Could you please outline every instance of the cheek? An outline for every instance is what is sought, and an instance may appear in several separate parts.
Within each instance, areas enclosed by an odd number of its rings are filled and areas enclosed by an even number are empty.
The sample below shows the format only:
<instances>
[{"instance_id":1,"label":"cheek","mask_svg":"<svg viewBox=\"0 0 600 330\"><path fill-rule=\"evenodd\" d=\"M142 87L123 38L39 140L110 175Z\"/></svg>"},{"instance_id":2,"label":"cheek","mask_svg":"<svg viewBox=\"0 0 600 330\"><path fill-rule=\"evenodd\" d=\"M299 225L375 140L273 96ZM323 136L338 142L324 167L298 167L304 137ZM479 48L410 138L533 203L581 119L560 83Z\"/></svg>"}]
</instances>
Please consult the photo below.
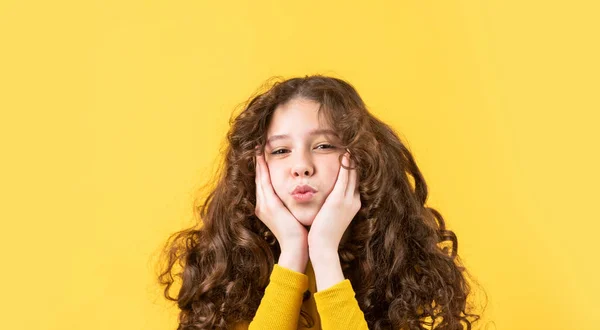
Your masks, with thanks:
<instances>
[{"instance_id":1,"label":"cheek","mask_svg":"<svg viewBox=\"0 0 600 330\"><path fill-rule=\"evenodd\" d=\"M322 182L325 188L326 186L327 188L328 194L332 191L336 183L340 168L338 164L337 163L337 158L335 164L330 164L325 168L323 172L324 176Z\"/></svg>"},{"instance_id":2,"label":"cheek","mask_svg":"<svg viewBox=\"0 0 600 330\"><path fill-rule=\"evenodd\" d=\"M270 175L271 183L275 191L275 193L281 197L286 193L285 179L285 175L284 170L281 166L276 165L272 164L268 166Z\"/></svg>"}]
</instances>

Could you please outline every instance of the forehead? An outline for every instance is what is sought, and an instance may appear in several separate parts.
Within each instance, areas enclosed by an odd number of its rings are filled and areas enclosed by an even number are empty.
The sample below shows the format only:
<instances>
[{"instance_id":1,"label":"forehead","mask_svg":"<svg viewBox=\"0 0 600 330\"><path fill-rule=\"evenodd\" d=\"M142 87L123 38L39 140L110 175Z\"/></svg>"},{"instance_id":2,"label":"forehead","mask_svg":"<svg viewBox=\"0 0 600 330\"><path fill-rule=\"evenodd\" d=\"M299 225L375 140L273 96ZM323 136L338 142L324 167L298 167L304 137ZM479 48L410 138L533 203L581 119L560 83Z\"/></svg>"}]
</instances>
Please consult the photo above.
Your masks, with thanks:
<instances>
[{"instance_id":1,"label":"forehead","mask_svg":"<svg viewBox=\"0 0 600 330\"><path fill-rule=\"evenodd\" d=\"M323 116L319 111L320 104L314 101L305 99L298 98L279 105L275 110L271 119L267 133L267 136L283 134L300 134L307 133L316 129L330 129L329 125Z\"/></svg>"}]
</instances>

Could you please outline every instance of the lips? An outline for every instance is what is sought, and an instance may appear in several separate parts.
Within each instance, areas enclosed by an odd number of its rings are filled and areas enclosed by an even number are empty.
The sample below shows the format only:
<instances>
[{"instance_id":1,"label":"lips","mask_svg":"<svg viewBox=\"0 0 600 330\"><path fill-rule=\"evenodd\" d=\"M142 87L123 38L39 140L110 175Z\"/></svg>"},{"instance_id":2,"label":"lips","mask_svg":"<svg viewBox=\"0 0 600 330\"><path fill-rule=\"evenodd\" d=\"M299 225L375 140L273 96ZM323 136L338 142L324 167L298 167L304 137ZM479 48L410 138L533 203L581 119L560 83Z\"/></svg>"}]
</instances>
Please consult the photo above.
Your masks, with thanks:
<instances>
[{"instance_id":1,"label":"lips","mask_svg":"<svg viewBox=\"0 0 600 330\"><path fill-rule=\"evenodd\" d=\"M293 190L291 194L294 199L298 202L309 202L313 197L317 190L308 185L299 185Z\"/></svg>"},{"instance_id":2,"label":"lips","mask_svg":"<svg viewBox=\"0 0 600 330\"><path fill-rule=\"evenodd\" d=\"M311 193L315 193L316 191L315 189L308 185L298 185L300 186L296 186L296 188L292 191L291 195L298 194Z\"/></svg>"}]
</instances>

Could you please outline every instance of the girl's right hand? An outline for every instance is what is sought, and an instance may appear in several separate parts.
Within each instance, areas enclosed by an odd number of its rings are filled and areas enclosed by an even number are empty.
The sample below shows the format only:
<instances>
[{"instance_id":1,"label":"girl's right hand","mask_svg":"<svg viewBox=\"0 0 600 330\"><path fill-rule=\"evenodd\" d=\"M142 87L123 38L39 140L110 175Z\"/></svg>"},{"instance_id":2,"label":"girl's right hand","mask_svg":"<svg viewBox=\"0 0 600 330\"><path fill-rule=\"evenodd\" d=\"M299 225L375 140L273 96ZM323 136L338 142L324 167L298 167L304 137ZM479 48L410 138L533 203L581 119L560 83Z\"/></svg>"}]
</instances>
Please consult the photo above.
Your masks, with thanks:
<instances>
[{"instance_id":1,"label":"girl's right hand","mask_svg":"<svg viewBox=\"0 0 600 330\"><path fill-rule=\"evenodd\" d=\"M304 273L308 257L308 244L307 242L308 232L304 227L290 212L276 194L272 186L267 165L263 155L256 155L256 201L255 214L271 231L279 242L281 250L281 254L278 264L293 270Z\"/></svg>"}]
</instances>

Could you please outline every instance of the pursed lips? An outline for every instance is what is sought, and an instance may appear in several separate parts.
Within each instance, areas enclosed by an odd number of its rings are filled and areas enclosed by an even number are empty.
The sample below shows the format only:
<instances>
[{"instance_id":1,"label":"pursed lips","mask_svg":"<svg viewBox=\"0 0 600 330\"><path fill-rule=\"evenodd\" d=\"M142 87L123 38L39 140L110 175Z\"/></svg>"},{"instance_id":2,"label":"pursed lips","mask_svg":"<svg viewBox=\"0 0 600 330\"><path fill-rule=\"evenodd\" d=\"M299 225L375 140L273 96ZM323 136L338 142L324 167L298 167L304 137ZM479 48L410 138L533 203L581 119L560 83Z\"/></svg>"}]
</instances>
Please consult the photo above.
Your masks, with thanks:
<instances>
[{"instance_id":1,"label":"pursed lips","mask_svg":"<svg viewBox=\"0 0 600 330\"><path fill-rule=\"evenodd\" d=\"M295 201L302 203L303 202L309 202L313 197L317 191L316 189L309 185L298 185L291 193L291 194Z\"/></svg>"},{"instance_id":2,"label":"pursed lips","mask_svg":"<svg viewBox=\"0 0 600 330\"><path fill-rule=\"evenodd\" d=\"M296 186L294 190L290 193L293 195L297 194L312 193L316 193L317 191L316 189L309 185L305 184L304 185L300 185Z\"/></svg>"}]
</instances>

